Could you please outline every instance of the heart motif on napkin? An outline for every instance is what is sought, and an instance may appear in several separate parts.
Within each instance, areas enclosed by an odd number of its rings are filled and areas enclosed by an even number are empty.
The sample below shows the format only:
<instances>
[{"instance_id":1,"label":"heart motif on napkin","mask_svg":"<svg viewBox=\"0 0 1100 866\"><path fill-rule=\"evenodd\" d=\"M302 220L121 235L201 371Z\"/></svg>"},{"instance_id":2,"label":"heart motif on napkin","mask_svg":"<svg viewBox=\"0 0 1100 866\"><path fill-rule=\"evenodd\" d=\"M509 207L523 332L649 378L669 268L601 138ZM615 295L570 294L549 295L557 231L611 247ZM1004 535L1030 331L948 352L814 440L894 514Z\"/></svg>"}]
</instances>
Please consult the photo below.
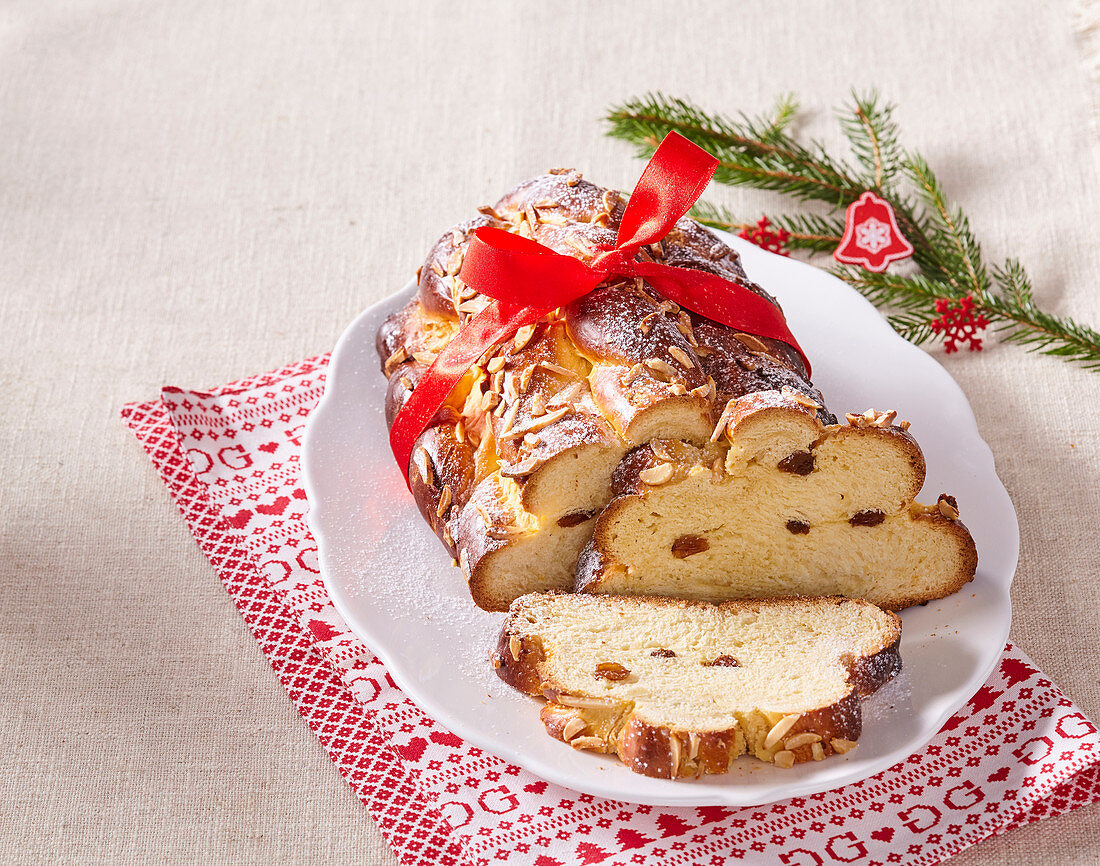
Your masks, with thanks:
<instances>
[{"instance_id":1,"label":"heart motif on napkin","mask_svg":"<svg viewBox=\"0 0 1100 866\"><path fill-rule=\"evenodd\" d=\"M252 510L243 509L232 515L225 515L225 519L228 524L234 528L241 529L246 526L253 516Z\"/></svg>"},{"instance_id":2,"label":"heart motif on napkin","mask_svg":"<svg viewBox=\"0 0 1100 866\"><path fill-rule=\"evenodd\" d=\"M289 498L285 496L280 496L274 502L269 505L257 504L255 508L257 512L267 515L281 515L286 509L290 502Z\"/></svg>"},{"instance_id":3,"label":"heart motif on napkin","mask_svg":"<svg viewBox=\"0 0 1100 866\"><path fill-rule=\"evenodd\" d=\"M427 741L420 737L414 737L408 744L396 746L395 749L402 758L409 761L416 762L422 758L425 752L427 745Z\"/></svg>"},{"instance_id":4,"label":"heart motif on napkin","mask_svg":"<svg viewBox=\"0 0 1100 866\"><path fill-rule=\"evenodd\" d=\"M448 746L452 748L459 748L463 745L463 741L457 736L449 732L431 732L430 737L431 741L437 744Z\"/></svg>"}]
</instances>

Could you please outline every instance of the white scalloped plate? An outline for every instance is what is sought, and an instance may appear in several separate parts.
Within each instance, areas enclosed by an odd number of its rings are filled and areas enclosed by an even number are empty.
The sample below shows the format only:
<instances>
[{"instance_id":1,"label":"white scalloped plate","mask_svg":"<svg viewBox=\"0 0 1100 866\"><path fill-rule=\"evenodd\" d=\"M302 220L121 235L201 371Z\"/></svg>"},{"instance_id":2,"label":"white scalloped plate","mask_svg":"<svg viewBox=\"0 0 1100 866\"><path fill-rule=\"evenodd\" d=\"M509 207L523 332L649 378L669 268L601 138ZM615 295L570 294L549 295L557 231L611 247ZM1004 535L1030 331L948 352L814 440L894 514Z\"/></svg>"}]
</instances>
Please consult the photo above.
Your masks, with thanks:
<instances>
[{"instance_id":1,"label":"white scalloped plate","mask_svg":"<svg viewBox=\"0 0 1100 866\"><path fill-rule=\"evenodd\" d=\"M304 447L304 478L326 588L346 623L380 657L402 690L434 719L468 741L553 782L589 794L652 805L755 805L835 788L878 773L923 747L993 671L1007 638L1011 616L1009 590L1019 554L1018 520L964 394L947 372L929 355L898 337L871 304L845 284L824 271L726 237L741 254L748 275L780 299L791 327L814 364L814 378L835 413L871 408L897 408L922 446L929 468L922 501L933 501L940 491L953 492L979 550L977 578L953 597L903 612L903 675L864 703L864 730L857 749L845 756L784 770L750 759L738 761L730 774L697 780L664 781L635 774L611 758L573 750L546 735L538 718L540 703L503 685L487 663L504 615L481 612L471 603L463 578L421 518L392 459L383 412L385 385L373 343L378 324L411 297L412 285L362 313L343 334L333 354L324 397L309 420Z\"/></svg>"}]
</instances>

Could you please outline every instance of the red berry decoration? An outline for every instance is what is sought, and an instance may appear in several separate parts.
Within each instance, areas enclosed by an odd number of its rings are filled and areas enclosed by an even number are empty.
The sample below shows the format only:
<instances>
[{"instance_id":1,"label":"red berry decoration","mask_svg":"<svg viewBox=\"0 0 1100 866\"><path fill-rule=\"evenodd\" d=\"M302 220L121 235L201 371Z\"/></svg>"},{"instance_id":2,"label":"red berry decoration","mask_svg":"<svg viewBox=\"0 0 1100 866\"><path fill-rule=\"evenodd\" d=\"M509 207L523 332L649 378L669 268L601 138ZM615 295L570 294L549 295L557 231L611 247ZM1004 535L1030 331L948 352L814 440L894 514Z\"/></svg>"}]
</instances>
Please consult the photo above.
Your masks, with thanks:
<instances>
[{"instance_id":1,"label":"red berry decoration","mask_svg":"<svg viewBox=\"0 0 1100 866\"><path fill-rule=\"evenodd\" d=\"M935 309L941 315L930 322L930 326L935 333L943 335L946 353L958 351L959 345L967 343L970 351L980 351L982 347L982 340L977 334L989 324L987 319L976 310L972 297L968 295L960 299L957 306L953 306L950 299L940 298L935 300Z\"/></svg>"},{"instance_id":2,"label":"red berry decoration","mask_svg":"<svg viewBox=\"0 0 1100 866\"><path fill-rule=\"evenodd\" d=\"M768 251L784 256L789 256L786 245L790 238L790 233L785 229L774 230L771 226L770 220L763 215L752 229L744 228L740 231L738 236Z\"/></svg>"}]
</instances>

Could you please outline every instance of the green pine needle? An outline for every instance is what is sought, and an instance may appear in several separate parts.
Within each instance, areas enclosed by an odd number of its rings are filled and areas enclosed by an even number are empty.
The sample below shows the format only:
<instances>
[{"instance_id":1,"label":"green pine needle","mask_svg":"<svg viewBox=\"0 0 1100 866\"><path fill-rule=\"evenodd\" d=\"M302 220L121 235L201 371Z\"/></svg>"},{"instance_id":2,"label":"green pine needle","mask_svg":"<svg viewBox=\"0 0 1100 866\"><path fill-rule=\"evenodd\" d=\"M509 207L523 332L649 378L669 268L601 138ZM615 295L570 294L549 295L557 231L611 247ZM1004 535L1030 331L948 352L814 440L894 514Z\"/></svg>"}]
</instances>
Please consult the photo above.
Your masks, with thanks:
<instances>
[{"instance_id":1,"label":"green pine needle","mask_svg":"<svg viewBox=\"0 0 1100 866\"><path fill-rule=\"evenodd\" d=\"M792 250L807 250L813 252L831 252L841 240L844 228L843 221L833 217L826 217L810 214L777 215L768 218L774 228L787 231L791 236L785 245ZM738 234L744 230L751 230L756 223L738 218L725 207L701 202L692 209L691 216L705 225Z\"/></svg>"},{"instance_id":2,"label":"green pine needle","mask_svg":"<svg viewBox=\"0 0 1100 866\"><path fill-rule=\"evenodd\" d=\"M866 187L877 192L883 190L902 168L905 159L899 144L899 133L897 125L893 118L894 105L879 105L878 96L874 91L862 96L853 91L851 104L844 107L838 114L842 130L850 142L853 152L860 164L870 169L862 174Z\"/></svg>"},{"instance_id":3,"label":"green pine needle","mask_svg":"<svg viewBox=\"0 0 1100 866\"><path fill-rule=\"evenodd\" d=\"M920 345L938 336L931 328L939 298L955 302L969 296L1003 341L1081 364L1085 369L1100 371L1100 333L1086 325L1045 312L1036 305L1029 277L1020 262L1010 258L1001 267L986 267L979 244L963 211L952 203L924 157L902 148L893 105L881 101L877 93L853 93L850 102L837 111L838 120L851 148L853 163L831 156L820 142L800 143L790 132L799 105L792 94L781 95L772 111L757 117L712 115L688 101L655 93L629 100L609 111L610 135L634 144L642 157L650 156L667 133L675 130L715 155L720 162L714 178L722 183L769 190L801 200L824 202L830 212L825 215L803 213L770 217L773 227L790 232L789 249L829 255L837 246L844 230L844 209L870 188L894 208L900 230L914 247L915 274L874 273L858 267L834 266L830 269L884 311L890 324L905 338ZM737 233L754 227L753 221L736 218L727 208L700 203L692 213L701 223Z\"/></svg>"}]
</instances>

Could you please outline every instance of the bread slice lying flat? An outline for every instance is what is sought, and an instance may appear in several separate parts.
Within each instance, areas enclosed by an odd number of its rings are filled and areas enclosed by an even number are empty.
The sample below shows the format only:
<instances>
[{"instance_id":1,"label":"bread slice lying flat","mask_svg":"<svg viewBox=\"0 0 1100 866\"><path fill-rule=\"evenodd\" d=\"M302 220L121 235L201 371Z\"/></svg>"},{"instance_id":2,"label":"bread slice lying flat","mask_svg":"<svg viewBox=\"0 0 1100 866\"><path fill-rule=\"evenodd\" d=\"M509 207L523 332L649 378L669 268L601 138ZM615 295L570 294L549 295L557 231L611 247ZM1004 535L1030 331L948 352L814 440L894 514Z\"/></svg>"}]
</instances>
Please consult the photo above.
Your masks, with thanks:
<instances>
[{"instance_id":1,"label":"bread slice lying flat","mask_svg":"<svg viewBox=\"0 0 1100 866\"><path fill-rule=\"evenodd\" d=\"M843 594L895 610L955 593L974 576L978 553L951 497L944 495L931 507L914 502L926 478L923 453L903 425L893 425L894 413L853 414L845 425L821 425L814 404L803 395L787 390L755 393L730 402L710 448L657 439L631 452L620 464L612 481L616 496L597 519L591 543L578 562L576 589L587 592L670 596L714 601L742 597Z\"/></svg>"},{"instance_id":2,"label":"bread slice lying flat","mask_svg":"<svg viewBox=\"0 0 1100 866\"><path fill-rule=\"evenodd\" d=\"M734 758L747 753L784 768L853 749L861 733L861 697L874 691L900 671L900 619L865 601L838 597L730 601L719 605L675 599L549 593L524 595L512 604L492 662L501 678L519 690L549 700L540 715L548 734L576 748L616 754L632 771L663 779L726 772Z\"/></svg>"}]
</instances>

